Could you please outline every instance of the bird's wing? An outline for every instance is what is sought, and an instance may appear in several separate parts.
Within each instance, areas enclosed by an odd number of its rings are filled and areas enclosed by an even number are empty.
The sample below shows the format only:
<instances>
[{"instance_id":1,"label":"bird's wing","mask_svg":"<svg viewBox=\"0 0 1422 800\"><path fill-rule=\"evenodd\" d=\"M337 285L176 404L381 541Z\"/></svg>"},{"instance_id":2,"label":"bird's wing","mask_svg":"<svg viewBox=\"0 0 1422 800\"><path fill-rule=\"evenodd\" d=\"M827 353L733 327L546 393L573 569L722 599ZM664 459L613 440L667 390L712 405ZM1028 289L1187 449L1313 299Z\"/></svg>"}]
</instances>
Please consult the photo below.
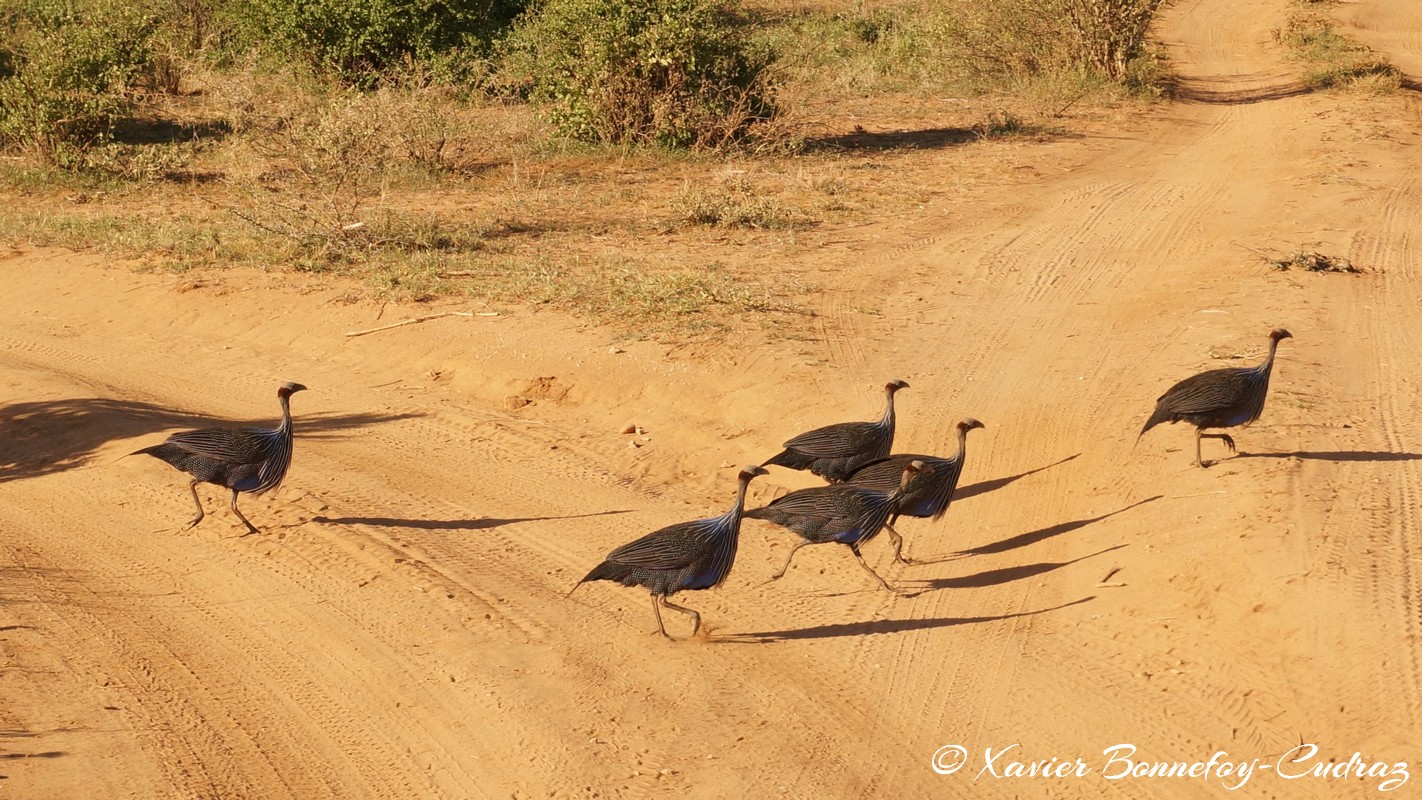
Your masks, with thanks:
<instances>
[{"instance_id":1,"label":"bird's wing","mask_svg":"<svg viewBox=\"0 0 1422 800\"><path fill-rule=\"evenodd\" d=\"M901 454L878 459L859 467L847 477L844 483L887 491L898 487L905 467L914 460L932 460L929 456Z\"/></svg>"},{"instance_id":2,"label":"bird's wing","mask_svg":"<svg viewBox=\"0 0 1422 800\"><path fill-rule=\"evenodd\" d=\"M783 446L808 455L820 457L831 457L840 456L858 449L858 443L873 437L878 429L877 423L863 422L852 422L831 425L803 433L785 442Z\"/></svg>"},{"instance_id":3,"label":"bird's wing","mask_svg":"<svg viewBox=\"0 0 1422 800\"><path fill-rule=\"evenodd\" d=\"M1247 388L1249 375L1254 371L1250 368L1224 368L1201 373L1181 381L1166 392L1158 400L1158 408L1167 408L1171 413L1182 414L1206 413L1229 407L1238 401Z\"/></svg>"},{"instance_id":4,"label":"bird's wing","mask_svg":"<svg viewBox=\"0 0 1422 800\"><path fill-rule=\"evenodd\" d=\"M834 518L846 515L846 507L854 503L860 492L867 491L859 487L852 487L840 485L797 490L772 501L768 507L784 513L806 517Z\"/></svg>"},{"instance_id":5,"label":"bird's wing","mask_svg":"<svg viewBox=\"0 0 1422 800\"><path fill-rule=\"evenodd\" d=\"M705 554L706 541L714 534L714 523L719 522L720 518L680 523L660 529L615 549L607 556L606 561L642 568L667 570L684 568Z\"/></svg>"},{"instance_id":6,"label":"bird's wing","mask_svg":"<svg viewBox=\"0 0 1422 800\"><path fill-rule=\"evenodd\" d=\"M193 453L217 460L237 464L249 464L259 462L265 458L268 450L266 439L261 434L271 435L270 431L215 428L178 432L167 438L167 443L178 446Z\"/></svg>"}]
</instances>

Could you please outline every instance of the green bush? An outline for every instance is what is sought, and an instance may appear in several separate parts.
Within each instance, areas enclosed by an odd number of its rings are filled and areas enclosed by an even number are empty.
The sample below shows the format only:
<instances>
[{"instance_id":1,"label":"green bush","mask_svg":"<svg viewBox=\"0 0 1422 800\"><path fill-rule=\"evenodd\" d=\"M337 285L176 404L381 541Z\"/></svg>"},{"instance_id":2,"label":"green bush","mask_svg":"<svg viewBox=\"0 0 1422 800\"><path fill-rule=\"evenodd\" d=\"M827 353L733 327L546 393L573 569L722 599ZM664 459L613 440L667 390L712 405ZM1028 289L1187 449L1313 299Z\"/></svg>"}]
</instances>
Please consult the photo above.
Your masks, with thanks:
<instances>
[{"instance_id":1,"label":"green bush","mask_svg":"<svg viewBox=\"0 0 1422 800\"><path fill-rule=\"evenodd\" d=\"M609 143L642 143L673 147L715 147L743 137L757 123L774 116L769 55L750 46L735 28L724 0L546 0L519 20L508 42L505 64L509 80L527 90L534 100L548 104L554 121L565 134L581 140Z\"/></svg>"},{"instance_id":2,"label":"green bush","mask_svg":"<svg viewBox=\"0 0 1422 800\"><path fill-rule=\"evenodd\" d=\"M489 42L523 10L524 0L237 0L236 14L248 40L282 56L307 63L320 73L330 75L348 84L371 88L387 70L413 64L448 64L487 50Z\"/></svg>"},{"instance_id":3,"label":"green bush","mask_svg":"<svg viewBox=\"0 0 1422 800\"><path fill-rule=\"evenodd\" d=\"M110 139L114 124L132 110L135 88L144 78L152 56L151 39L158 21L122 0L79 2L75 0L13 2L0 11L4 32L4 71L0 75L0 142L28 151L46 160L67 167L82 166L85 151Z\"/></svg>"}]
</instances>

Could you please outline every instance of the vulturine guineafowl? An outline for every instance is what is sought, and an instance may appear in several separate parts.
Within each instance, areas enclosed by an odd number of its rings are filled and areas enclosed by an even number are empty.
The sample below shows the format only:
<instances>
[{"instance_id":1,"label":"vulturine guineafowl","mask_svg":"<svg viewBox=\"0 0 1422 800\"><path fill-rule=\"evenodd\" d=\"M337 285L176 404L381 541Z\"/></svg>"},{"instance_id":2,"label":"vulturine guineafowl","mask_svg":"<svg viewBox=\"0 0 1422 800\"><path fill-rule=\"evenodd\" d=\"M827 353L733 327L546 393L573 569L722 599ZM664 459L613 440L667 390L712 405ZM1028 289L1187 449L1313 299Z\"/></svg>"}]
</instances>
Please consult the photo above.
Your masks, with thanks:
<instances>
[{"instance_id":1,"label":"vulturine guineafowl","mask_svg":"<svg viewBox=\"0 0 1422 800\"><path fill-rule=\"evenodd\" d=\"M667 598L678 591L710 589L720 585L730 573L736 555L747 487L752 478L768 473L763 467L747 466L739 474L738 494L734 505L727 513L713 518L680 523L660 529L611 551L604 561L588 573L572 590L588 581L607 580L629 586L642 585L650 591L659 631L663 637L671 638L665 629L660 612L661 606L688 614L693 620L692 637L700 628L700 616L698 612L670 602Z\"/></svg>"},{"instance_id":2,"label":"vulturine guineafowl","mask_svg":"<svg viewBox=\"0 0 1422 800\"><path fill-rule=\"evenodd\" d=\"M895 562L914 563L902 555L903 539L894 527L900 516L941 519L950 504L964 465L967 434L969 430L986 427L974 418L965 418L957 424L958 438L957 454L949 458L915 454L898 454L861 466L847 478L846 484L891 492L900 481L906 467L913 461L920 461L933 469L918 474L905 488L885 526L893 542Z\"/></svg>"},{"instance_id":3,"label":"vulturine guineafowl","mask_svg":"<svg viewBox=\"0 0 1422 800\"><path fill-rule=\"evenodd\" d=\"M783 451L764 462L761 466L777 465L799 470L808 470L832 483L842 482L857 467L888 455L892 449L895 427L894 397L896 392L910 386L902 380L894 380L885 385L887 398L885 411L881 419L875 422L852 422L835 424L803 433L785 442Z\"/></svg>"},{"instance_id":4,"label":"vulturine guineafowl","mask_svg":"<svg viewBox=\"0 0 1422 800\"><path fill-rule=\"evenodd\" d=\"M780 570L771 579L777 579L783 576L797 550L806 545L836 542L848 546L861 566L887 590L896 591L865 562L859 549L882 529L900 498L915 476L934 470L922 461L915 460L902 468L900 482L893 490L886 492L864 487L843 484L797 490L777 499L767 506L746 512L745 516L769 521L795 532L803 539L793 546Z\"/></svg>"},{"instance_id":5,"label":"vulturine guineafowl","mask_svg":"<svg viewBox=\"0 0 1422 800\"><path fill-rule=\"evenodd\" d=\"M1263 409L1279 340L1293 337L1288 330L1277 328L1270 333L1268 356L1258 366L1215 369L1204 372L1183 380L1173 386L1158 399L1155 409L1138 436L1137 443L1146 431L1161 423L1188 422L1196 427L1196 464L1204 469L1214 462L1202 461L1200 438L1219 438L1226 444L1231 452L1237 452L1232 436L1222 433L1203 434L1204 429L1246 426L1258 418Z\"/></svg>"},{"instance_id":6,"label":"vulturine guineafowl","mask_svg":"<svg viewBox=\"0 0 1422 800\"><path fill-rule=\"evenodd\" d=\"M276 390L282 412L281 422L276 429L248 428L211 428L174 433L163 443L136 451L132 454L149 454L193 476L189 485L198 513L183 530L190 529L204 519L204 511L195 486L201 482L217 484L231 490L230 508L252 534L259 532L237 508L238 493L259 494L277 488L284 478L292 459L293 443L290 395L307 388L300 383L286 382Z\"/></svg>"}]
</instances>

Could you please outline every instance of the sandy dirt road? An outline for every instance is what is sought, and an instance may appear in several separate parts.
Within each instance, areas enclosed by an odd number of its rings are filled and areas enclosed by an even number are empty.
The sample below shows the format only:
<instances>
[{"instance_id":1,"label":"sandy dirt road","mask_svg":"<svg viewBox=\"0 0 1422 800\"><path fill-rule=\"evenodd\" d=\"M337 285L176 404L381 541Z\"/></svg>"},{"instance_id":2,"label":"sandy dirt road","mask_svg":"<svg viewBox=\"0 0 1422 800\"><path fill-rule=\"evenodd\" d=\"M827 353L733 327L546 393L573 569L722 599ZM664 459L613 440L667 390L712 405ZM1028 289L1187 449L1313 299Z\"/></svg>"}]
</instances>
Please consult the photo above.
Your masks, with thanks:
<instances>
[{"instance_id":1,"label":"sandy dirt road","mask_svg":"<svg viewBox=\"0 0 1422 800\"><path fill-rule=\"evenodd\" d=\"M1185 98L1127 133L1060 144L1060 167L1029 188L983 192L961 214L922 220L920 238L887 242L854 265L822 264L822 340L689 358L648 343L611 354L607 334L547 314L442 320L365 337L342 335L374 324L374 309L293 277L224 272L196 289L68 253L24 250L0 267L0 792L21 798L828 797L1339 798L1376 796L1378 780L1251 778L1246 795L1205 779L1103 780L1103 747L1132 742L1145 760L1276 759L1302 741L1319 745L1321 759L1422 762L1422 428L1416 420L1422 359L1418 105L1412 98L1304 93L1270 34L1288 12L1283 0L1181 0L1160 30L1184 78ZM899 451L950 452L958 418L979 417L959 498L943 523L905 521L910 551L933 563L892 569L881 542L867 556L916 597L878 591L841 548L807 548L781 582L764 584L791 542L783 531L748 521L735 573L722 589L683 598L706 618L710 637L671 645L654 638L646 594L598 583L563 595L610 548L665 523L718 513L732 501L735 466L768 457L787 436L825 422L878 415L882 381L901 376ZM294 398L298 440L293 470L277 496L242 502L264 535L245 537L211 490L208 520L190 532L174 530L191 512L181 477L153 459L118 457L183 426L276 419L275 385L288 378L312 387ZM1158 393L1204 367L1257 361L1273 326L1289 326L1263 420L1237 436L1242 454L1206 471L1192 467L1190 430L1167 425L1131 446ZM1422 59L1422 36L1396 34L1394 19L1416 19L1411 0L1353 3L1349 22L1405 69ZM1083 758L1096 775L1060 781L977 779L982 748L1016 744L1022 760ZM1368 271L1357 276L1271 272L1249 249L1300 246L1348 257ZM928 762L945 743L969 747L969 768L940 777ZM808 482L780 470L754 487L754 502ZM629 419L650 431L641 449L615 431Z\"/></svg>"}]
</instances>

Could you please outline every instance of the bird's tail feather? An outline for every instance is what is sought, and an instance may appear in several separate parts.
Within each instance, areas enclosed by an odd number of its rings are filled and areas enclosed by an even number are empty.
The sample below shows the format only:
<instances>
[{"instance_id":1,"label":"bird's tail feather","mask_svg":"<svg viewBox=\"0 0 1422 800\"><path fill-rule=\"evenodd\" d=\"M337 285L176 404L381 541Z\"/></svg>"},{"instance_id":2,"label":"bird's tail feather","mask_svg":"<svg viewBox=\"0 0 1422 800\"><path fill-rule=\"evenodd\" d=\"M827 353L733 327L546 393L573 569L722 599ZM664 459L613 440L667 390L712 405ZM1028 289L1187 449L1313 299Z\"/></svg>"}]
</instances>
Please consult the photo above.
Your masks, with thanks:
<instances>
[{"instance_id":1,"label":"bird's tail feather","mask_svg":"<svg viewBox=\"0 0 1422 800\"><path fill-rule=\"evenodd\" d=\"M1165 418L1157 411L1149 418L1141 430L1133 444L1133 450L1145 433L1160 423L1165 421Z\"/></svg>"},{"instance_id":2,"label":"bird's tail feather","mask_svg":"<svg viewBox=\"0 0 1422 800\"><path fill-rule=\"evenodd\" d=\"M121 460L135 455L144 454L148 452L151 448L144 448L139 450L119 456L108 463L116 463Z\"/></svg>"},{"instance_id":3,"label":"bird's tail feather","mask_svg":"<svg viewBox=\"0 0 1422 800\"><path fill-rule=\"evenodd\" d=\"M571 596L573 592L584 583L599 580L605 580L620 581L627 572L626 566L608 561L604 561L594 568L574 586L567 596Z\"/></svg>"}]
</instances>

